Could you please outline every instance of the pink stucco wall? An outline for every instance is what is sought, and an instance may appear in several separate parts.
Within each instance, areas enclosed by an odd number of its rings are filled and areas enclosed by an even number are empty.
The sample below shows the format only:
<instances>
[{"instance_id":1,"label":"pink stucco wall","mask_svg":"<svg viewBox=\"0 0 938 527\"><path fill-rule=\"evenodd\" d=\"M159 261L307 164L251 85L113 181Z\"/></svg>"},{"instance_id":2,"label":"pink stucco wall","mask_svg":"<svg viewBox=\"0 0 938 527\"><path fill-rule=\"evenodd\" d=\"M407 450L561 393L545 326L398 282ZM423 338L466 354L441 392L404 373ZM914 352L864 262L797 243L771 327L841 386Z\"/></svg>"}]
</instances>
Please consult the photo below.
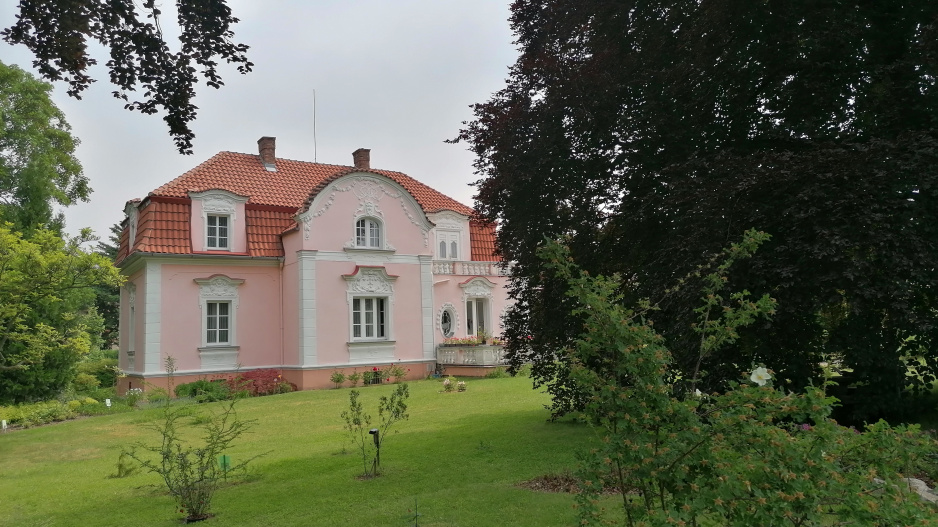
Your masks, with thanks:
<instances>
[{"instance_id":1,"label":"pink stucco wall","mask_svg":"<svg viewBox=\"0 0 938 527\"><path fill-rule=\"evenodd\" d=\"M239 347L238 361L243 368L281 365L280 316L280 265L254 266L212 265L214 266L162 264L161 363L170 354L177 359L177 368L182 371L200 370L201 366L198 350L201 343L202 314L200 305L199 286L194 280L207 278L218 274L245 281L238 288L239 301L236 310L236 342Z\"/></svg>"}]
</instances>

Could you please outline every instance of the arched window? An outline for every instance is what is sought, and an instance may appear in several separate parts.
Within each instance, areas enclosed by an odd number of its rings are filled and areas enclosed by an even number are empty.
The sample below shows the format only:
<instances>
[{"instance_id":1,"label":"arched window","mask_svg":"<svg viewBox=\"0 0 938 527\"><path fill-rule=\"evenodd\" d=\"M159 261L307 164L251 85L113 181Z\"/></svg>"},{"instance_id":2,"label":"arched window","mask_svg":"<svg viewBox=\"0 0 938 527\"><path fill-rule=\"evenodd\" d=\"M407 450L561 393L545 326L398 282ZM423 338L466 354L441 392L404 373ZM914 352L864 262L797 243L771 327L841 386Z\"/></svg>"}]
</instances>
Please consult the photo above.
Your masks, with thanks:
<instances>
[{"instance_id":1,"label":"arched window","mask_svg":"<svg viewBox=\"0 0 938 527\"><path fill-rule=\"evenodd\" d=\"M373 218L361 218L356 223L356 246L360 247L375 248L382 248L382 242L381 223L377 220Z\"/></svg>"},{"instance_id":2,"label":"arched window","mask_svg":"<svg viewBox=\"0 0 938 527\"><path fill-rule=\"evenodd\" d=\"M446 249L446 243L445 241L441 241L439 245L439 253L438 258L441 259L445 259L446 257L447 250Z\"/></svg>"},{"instance_id":3,"label":"arched window","mask_svg":"<svg viewBox=\"0 0 938 527\"><path fill-rule=\"evenodd\" d=\"M455 259L457 258L457 244L454 240L451 243L451 249L450 254L451 254L450 258Z\"/></svg>"}]
</instances>

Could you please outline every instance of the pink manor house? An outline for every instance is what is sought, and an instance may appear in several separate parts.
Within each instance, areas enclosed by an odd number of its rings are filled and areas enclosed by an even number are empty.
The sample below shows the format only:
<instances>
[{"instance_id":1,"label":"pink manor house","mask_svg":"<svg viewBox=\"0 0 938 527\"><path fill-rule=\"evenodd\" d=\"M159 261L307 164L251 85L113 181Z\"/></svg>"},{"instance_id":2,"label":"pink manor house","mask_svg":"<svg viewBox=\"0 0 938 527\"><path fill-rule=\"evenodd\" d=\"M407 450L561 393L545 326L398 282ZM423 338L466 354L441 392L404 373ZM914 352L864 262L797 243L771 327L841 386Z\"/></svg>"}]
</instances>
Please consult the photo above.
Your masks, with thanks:
<instances>
[{"instance_id":1,"label":"pink manor house","mask_svg":"<svg viewBox=\"0 0 938 527\"><path fill-rule=\"evenodd\" d=\"M494 252L495 227L475 220L473 210L402 173L370 168L370 151L362 148L353 153L353 167L277 159L273 137L258 140L259 155L222 152L145 196L127 203L117 262L127 281L121 290L120 343L121 390L167 385L166 358L176 358L175 384L251 369L273 368L301 389L328 387L332 371L363 371L397 362L409 370L409 379L423 378L440 364L453 374L478 375L502 362L501 346L443 346L444 339L501 333L500 316L507 306L506 281Z\"/></svg>"}]
</instances>

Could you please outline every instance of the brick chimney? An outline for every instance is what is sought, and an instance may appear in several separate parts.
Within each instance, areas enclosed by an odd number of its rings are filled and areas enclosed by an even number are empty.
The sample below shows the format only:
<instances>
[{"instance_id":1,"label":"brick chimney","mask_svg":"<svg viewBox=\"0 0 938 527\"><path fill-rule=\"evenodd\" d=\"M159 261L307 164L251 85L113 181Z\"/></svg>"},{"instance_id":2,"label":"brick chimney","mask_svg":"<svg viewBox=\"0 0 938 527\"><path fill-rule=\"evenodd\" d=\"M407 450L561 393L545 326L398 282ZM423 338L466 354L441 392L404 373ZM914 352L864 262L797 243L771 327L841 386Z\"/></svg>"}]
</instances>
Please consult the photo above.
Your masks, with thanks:
<instances>
[{"instance_id":1,"label":"brick chimney","mask_svg":"<svg viewBox=\"0 0 938 527\"><path fill-rule=\"evenodd\" d=\"M364 169L370 169L370 149L360 148L353 152L353 160L355 168Z\"/></svg>"},{"instance_id":2,"label":"brick chimney","mask_svg":"<svg viewBox=\"0 0 938 527\"><path fill-rule=\"evenodd\" d=\"M275 147L276 137L265 137L260 138L257 142L260 159L264 167L267 171L276 172L276 162Z\"/></svg>"}]
</instances>

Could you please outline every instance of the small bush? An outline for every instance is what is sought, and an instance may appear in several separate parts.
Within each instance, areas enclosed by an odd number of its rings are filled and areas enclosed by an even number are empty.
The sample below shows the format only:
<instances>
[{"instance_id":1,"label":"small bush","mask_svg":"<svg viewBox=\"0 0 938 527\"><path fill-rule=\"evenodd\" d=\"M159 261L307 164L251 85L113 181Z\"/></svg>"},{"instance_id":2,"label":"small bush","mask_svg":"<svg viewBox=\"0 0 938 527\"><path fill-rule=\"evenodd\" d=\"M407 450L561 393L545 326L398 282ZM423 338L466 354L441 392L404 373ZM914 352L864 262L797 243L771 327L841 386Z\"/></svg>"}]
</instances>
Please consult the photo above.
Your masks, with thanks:
<instances>
[{"instance_id":1,"label":"small bush","mask_svg":"<svg viewBox=\"0 0 938 527\"><path fill-rule=\"evenodd\" d=\"M509 376L504 367L499 366L494 369L485 375L486 378L505 378Z\"/></svg>"},{"instance_id":2,"label":"small bush","mask_svg":"<svg viewBox=\"0 0 938 527\"><path fill-rule=\"evenodd\" d=\"M93 375L86 373L78 373L72 382L72 386L77 393L85 393L92 392L100 386L100 380Z\"/></svg>"},{"instance_id":3,"label":"small bush","mask_svg":"<svg viewBox=\"0 0 938 527\"><path fill-rule=\"evenodd\" d=\"M395 383L398 384L402 383L410 370L405 368L399 364L391 364L386 369L386 378L393 378Z\"/></svg>"},{"instance_id":4,"label":"small bush","mask_svg":"<svg viewBox=\"0 0 938 527\"><path fill-rule=\"evenodd\" d=\"M76 414L74 409L67 403L56 401L47 401L43 402L0 407L0 419L6 420L10 426L18 426L26 428L74 418ZM80 408L80 401L73 401L78 404L74 408Z\"/></svg>"},{"instance_id":5,"label":"small bush","mask_svg":"<svg viewBox=\"0 0 938 527\"><path fill-rule=\"evenodd\" d=\"M198 419L204 433L198 445L194 445L181 437L185 435L180 429L180 420L192 414L183 408L169 406L164 411L162 423L150 427L161 436L160 444L154 446L138 443L129 450L122 450L121 457L130 457L147 471L161 476L169 492L177 502L178 510L186 515L186 523L209 518L213 498L222 481L230 472L244 469L248 463L259 456L248 457L237 463L222 465L220 458L242 434L248 431L255 421L241 421L234 410L234 402L230 402L218 413Z\"/></svg>"},{"instance_id":6,"label":"small bush","mask_svg":"<svg viewBox=\"0 0 938 527\"><path fill-rule=\"evenodd\" d=\"M249 396L260 396L284 393L294 391L298 388L293 384L283 380L279 371L274 369L262 369L242 373L226 381L230 392L235 393L246 391Z\"/></svg>"},{"instance_id":7,"label":"small bush","mask_svg":"<svg viewBox=\"0 0 938 527\"><path fill-rule=\"evenodd\" d=\"M336 389L340 388L342 384L346 380L346 376L342 371L336 370L331 374L330 381L334 383Z\"/></svg>"},{"instance_id":8,"label":"small bush","mask_svg":"<svg viewBox=\"0 0 938 527\"><path fill-rule=\"evenodd\" d=\"M347 379L349 383L350 387L355 388L358 384L362 378L362 374L356 371L358 370L353 370L353 373L348 375Z\"/></svg>"},{"instance_id":9,"label":"small bush","mask_svg":"<svg viewBox=\"0 0 938 527\"><path fill-rule=\"evenodd\" d=\"M190 383L186 383L176 386L175 393L177 397L193 398L200 402L211 402L223 400L230 398L231 392L228 383L222 380L210 381L203 379Z\"/></svg>"},{"instance_id":10,"label":"small bush","mask_svg":"<svg viewBox=\"0 0 938 527\"><path fill-rule=\"evenodd\" d=\"M115 358L109 358L102 355L96 355L95 358L84 360L77 365L77 370L80 374L90 375L94 377L98 380L98 386L111 387L116 385L118 360Z\"/></svg>"}]
</instances>

